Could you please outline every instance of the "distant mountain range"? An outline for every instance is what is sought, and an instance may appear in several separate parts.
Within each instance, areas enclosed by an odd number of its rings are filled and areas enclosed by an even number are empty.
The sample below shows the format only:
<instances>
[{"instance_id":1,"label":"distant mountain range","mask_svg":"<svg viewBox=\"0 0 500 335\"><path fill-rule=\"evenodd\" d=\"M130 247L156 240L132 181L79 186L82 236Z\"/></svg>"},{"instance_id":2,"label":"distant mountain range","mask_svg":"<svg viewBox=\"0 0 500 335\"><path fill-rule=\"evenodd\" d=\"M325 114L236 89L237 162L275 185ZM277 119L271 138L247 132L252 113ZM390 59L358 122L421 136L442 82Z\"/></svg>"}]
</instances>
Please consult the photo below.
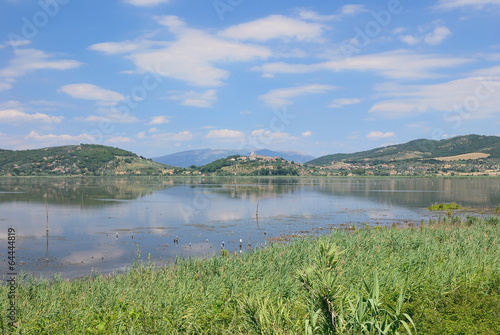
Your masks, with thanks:
<instances>
[{"instance_id":1,"label":"distant mountain range","mask_svg":"<svg viewBox=\"0 0 500 335\"><path fill-rule=\"evenodd\" d=\"M192 165L201 166L212 162L218 159L225 158L229 156L236 155L247 156L251 154L252 150L248 149L237 150L225 149L200 149L198 150L194 150L184 151L160 157L151 158L152 160L158 163L186 168ZM304 163L315 158L309 155L305 155L301 153L292 151L274 151L266 149L261 150L255 150L254 153L258 155L283 158L288 161L294 161L300 163Z\"/></svg>"},{"instance_id":2,"label":"distant mountain range","mask_svg":"<svg viewBox=\"0 0 500 335\"><path fill-rule=\"evenodd\" d=\"M363 161L378 162L385 162L409 159L430 159L460 155L474 153L480 153L487 154L489 158L500 158L500 137L496 136L467 135L441 140L436 140L420 139L401 144L377 148L370 150L347 154L335 154L323 156L309 161L305 164L320 166L325 165L329 165L333 162L340 162L344 161L357 162Z\"/></svg>"}]
</instances>

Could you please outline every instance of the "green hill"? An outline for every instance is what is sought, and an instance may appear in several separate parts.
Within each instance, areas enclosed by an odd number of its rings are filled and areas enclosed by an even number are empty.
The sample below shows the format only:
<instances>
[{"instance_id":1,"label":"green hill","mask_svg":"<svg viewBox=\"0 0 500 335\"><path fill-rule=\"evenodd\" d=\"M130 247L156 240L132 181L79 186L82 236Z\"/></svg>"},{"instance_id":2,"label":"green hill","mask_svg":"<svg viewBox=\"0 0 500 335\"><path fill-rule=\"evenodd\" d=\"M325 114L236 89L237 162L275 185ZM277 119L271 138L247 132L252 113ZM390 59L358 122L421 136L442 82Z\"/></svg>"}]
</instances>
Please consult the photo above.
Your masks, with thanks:
<instances>
[{"instance_id":1,"label":"green hill","mask_svg":"<svg viewBox=\"0 0 500 335\"><path fill-rule=\"evenodd\" d=\"M342 161L355 162L365 161L380 162L378 163L409 159L428 159L472 153L482 153L489 154L491 158L500 158L500 137L496 136L466 135L443 140L436 140L420 139L401 144L395 145L349 154L336 154L319 157L306 163L307 164L320 166Z\"/></svg>"},{"instance_id":2,"label":"green hill","mask_svg":"<svg viewBox=\"0 0 500 335\"><path fill-rule=\"evenodd\" d=\"M167 173L174 168L172 167L157 163L128 151L116 148L101 145L81 144L30 150L25 150L13 151L0 149L0 175L15 175L26 176L49 175L157 175Z\"/></svg>"}]
</instances>

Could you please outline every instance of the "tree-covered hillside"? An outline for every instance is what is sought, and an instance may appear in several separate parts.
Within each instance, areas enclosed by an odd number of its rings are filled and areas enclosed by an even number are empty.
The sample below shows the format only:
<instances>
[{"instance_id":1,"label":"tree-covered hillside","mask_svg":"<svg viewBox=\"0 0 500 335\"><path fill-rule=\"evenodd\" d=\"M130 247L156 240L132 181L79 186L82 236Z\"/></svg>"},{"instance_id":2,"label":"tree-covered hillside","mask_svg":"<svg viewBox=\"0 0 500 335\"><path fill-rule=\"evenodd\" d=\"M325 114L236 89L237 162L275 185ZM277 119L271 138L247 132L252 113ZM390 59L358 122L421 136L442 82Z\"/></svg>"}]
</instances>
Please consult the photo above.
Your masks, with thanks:
<instances>
[{"instance_id":1,"label":"tree-covered hillside","mask_svg":"<svg viewBox=\"0 0 500 335\"><path fill-rule=\"evenodd\" d=\"M466 135L438 141L436 140L420 139L401 144L395 145L349 154L336 154L324 156L307 162L307 164L316 165L328 165L332 163L341 161L358 162L363 160L385 162L407 159L435 158L440 157L452 156L470 153L481 153L490 154L490 158L500 158L500 137L496 136Z\"/></svg>"},{"instance_id":2,"label":"tree-covered hillside","mask_svg":"<svg viewBox=\"0 0 500 335\"><path fill-rule=\"evenodd\" d=\"M115 175L144 174L148 175L165 173L171 167L157 163L125 150L101 145L82 144L80 145L74 145L28 150L11 151L5 150L0 150L0 175L20 175L24 176L45 175Z\"/></svg>"}]
</instances>

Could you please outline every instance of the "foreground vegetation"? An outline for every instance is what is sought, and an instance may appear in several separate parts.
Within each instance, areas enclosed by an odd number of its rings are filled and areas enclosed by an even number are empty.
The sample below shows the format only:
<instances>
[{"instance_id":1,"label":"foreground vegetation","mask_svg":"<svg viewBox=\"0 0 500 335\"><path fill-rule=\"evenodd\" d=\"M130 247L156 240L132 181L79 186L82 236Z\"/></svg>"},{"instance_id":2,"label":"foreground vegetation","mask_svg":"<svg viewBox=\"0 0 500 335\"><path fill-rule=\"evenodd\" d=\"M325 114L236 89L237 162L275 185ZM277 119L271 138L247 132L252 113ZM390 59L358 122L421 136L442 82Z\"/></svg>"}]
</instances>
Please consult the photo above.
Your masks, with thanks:
<instances>
[{"instance_id":1,"label":"foreground vegetation","mask_svg":"<svg viewBox=\"0 0 500 335\"><path fill-rule=\"evenodd\" d=\"M221 256L205 259L176 260L175 265L158 269L148 262L139 263L126 273L113 276L96 276L70 282L57 279L48 281L27 277L17 289L18 328L14 330L7 327L5 318L1 322L1 332L31 334L99 333L106 334L248 334L380 334L409 333L434 334L500 334L500 304L499 217L481 219L470 216L466 218L450 217L426 223L417 228L377 228L352 231L336 230L329 236L300 239L286 245L274 244L247 254ZM1 287L0 303L4 312L7 308L7 289Z\"/></svg>"}]
</instances>

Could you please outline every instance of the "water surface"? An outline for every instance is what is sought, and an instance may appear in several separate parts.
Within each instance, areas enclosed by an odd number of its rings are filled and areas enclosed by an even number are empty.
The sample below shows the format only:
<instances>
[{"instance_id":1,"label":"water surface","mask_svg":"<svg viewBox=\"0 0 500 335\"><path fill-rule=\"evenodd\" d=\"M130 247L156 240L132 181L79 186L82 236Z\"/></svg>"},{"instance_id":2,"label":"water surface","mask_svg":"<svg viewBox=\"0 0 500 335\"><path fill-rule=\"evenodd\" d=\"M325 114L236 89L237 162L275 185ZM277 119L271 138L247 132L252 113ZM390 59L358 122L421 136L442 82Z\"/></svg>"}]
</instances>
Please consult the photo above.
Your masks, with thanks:
<instances>
[{"instance_id":1,"label":"water surface","mask_svg":"<svg viewBox=\"0 0 500 335\"><path fill-rule=\"evenodd\" d=\"M311 234L323 234L335 229L355 225L391 225L395 223L417 223L444 213L430 213L426 208L432 203L456 201L464 206L478 208L494 208L500 204L500 179L475 179L418 178L410 179L272 178L143 178L0 178L0 240L6 242L8 227L16 228L16 257L18 268L30 273L49 276L57 272L68 278L89 274L92 270L102 273L119 271L132 264L138 258L138 249L143 260L150 259L159 265L170 263L177 257L208 256L220 251L222 242L226 250L240 253L240 238L243 252L264 245L270 237ZM0 274L7 274L7 244L3 242L0 254Z\"/></svg>"}]
</instances>

